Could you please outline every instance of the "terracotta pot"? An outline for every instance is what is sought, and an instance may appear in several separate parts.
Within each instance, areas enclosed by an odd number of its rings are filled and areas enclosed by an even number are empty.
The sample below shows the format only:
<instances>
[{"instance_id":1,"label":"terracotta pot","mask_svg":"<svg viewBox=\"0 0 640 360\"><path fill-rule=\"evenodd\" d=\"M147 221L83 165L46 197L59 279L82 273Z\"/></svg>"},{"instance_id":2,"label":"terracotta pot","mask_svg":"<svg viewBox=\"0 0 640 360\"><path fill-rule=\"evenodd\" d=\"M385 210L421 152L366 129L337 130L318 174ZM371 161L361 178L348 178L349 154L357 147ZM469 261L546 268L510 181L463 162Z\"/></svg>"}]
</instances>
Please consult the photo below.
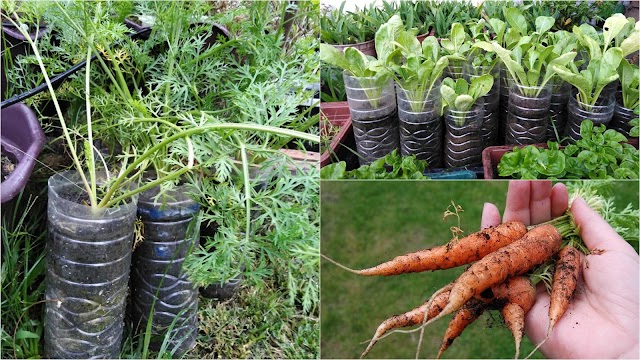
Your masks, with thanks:
<instances>
[{"instance_id":1,"label":"terracotta pot","mask_svg":"<svg viewBox=\"0 0 640 360\"><path fill-rule=\"evenodd\" d=\"M327 120L331 126L337 126L341 128L334 136L329 144L330 150L326 149L322 153L319 165L324 166L331 163L331 155L336 154L341 147L346 137L350 135L353 131L351 121L348 104L345 100L344 102L339 102L321 103L321 117ZM327 126L325 121L321 121L321 137L328 132Z\"/></svg>"},{"instance_id":2,"label":"terracotta pot","mask_svg":"<svg viewBox=\"0 0 640 360\"><path fill-rule=\"evenodd\" d=\"M362 43L343 45L333 45L334 47L342 52L347 48L352 47L357 49L361 51L363 54L368 55L375 57L377 57L377 54L375 48L375 40L370 40Z\"/></svg>"}]
</instances>

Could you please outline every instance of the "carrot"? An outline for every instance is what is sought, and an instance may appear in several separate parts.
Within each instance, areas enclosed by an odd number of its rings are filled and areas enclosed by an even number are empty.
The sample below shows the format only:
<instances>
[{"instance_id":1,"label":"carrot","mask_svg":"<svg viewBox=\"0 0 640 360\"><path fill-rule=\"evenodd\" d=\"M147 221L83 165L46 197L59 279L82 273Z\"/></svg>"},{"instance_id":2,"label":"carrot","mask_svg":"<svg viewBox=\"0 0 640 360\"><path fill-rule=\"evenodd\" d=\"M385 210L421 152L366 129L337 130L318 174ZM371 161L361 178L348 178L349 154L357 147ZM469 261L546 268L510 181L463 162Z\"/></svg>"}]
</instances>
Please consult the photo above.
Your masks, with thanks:
<instances>
[{"instance_id":1,"label":"carrot","mask_svg":"<svg viewBox=\"0 0 640 360\"><path fill-rule=\"evenodd\" d=\"M408 327L424 323L424 315L427 314L427 320L436 316L444 307L448 301L449 291L445 289L451 285L447 285L443 290L438 292L430 299L422 305L413 309L403 314L396 315L389 318L382 322L378 327L373 337L365 351L362 353L361 358L365 356L375 344L379 340L390 330L401 327Z\"/></svg>"},{"instance_id":2,"label":"carrot","mask_svg":"<svg viewBox=\"0 0 640 360\"><path fill-rule=\"evenodd\" d=\"M488 305L477 299L471 299L458 310L452 319L447 328L438 353L436 358L439 359L443 353L463 331L466 327L475 321L484 311Z\"/></svg>"},{"instance_id":3,"label":"carrot","mask_svg":"<svg viewBox=\"0 0 640 360\"><path fill-rule=\"evenodd\" d=\"M557 256L550 298L549 313L548 311L549 321L547 335L535 348L528 357L532 355L550 336L553 329L557 322L564 314L568 308L570 300L576 288L579 273L580 263L580 252L573 247L568 245L561 249Z\"/></svg>"},{"instance_id":4,"label":"carrot","mask_svg":"<svg viewBox=\"0 0 640 360\"><path fill-rule=\"evenodd\" d=\"M449 242L448 244L400 256L371 268L352 271L358 274L370 276L386 276L425 271L447 269L471 263L479 260L485 256L521 238L527 231L526 226L520 222L507 222L497 226L484 229L460 239Z\"/></svg>"},{"instance_id":5,"label":"carrot","mask_svg":"<svg viewBox=\"0 0 640 360\"><path fill-rule=\"evenodd\" d=\"M496 284L502 283L509 277L523 274L535 266L544 262L557 252L561 244L562 237L555 227L551 225L541 225L532 229L520 239L487 255L469 267L455 282L451 290L448 303L439 315L428 321L426 325L457 310L470 299Z\"/></svg>"},{"instance_id":6,"label":"carrot","mask_svg":"<svg viewBox=\"0 0 640 360\"><path fill-rule=\"evenodd\" d=\"M557 322L564 314L569 306L569 302L575 290L579 273L580 261L580 254L578 250L571 246L565 246L558 254L555 270L550 299L549 316L549 323L547 337L551 334L552 330Z\"/></svg>"},{"instance_id":7,"label":"carrot","mask_svg":"<svg viewBox=\"0 0 640 360\"><path fill-rule=\"evenodd\" d=\"M510 330L514 337L515 343L515 359L519 358L519 351L520 345L524 331L524 320L526 312L521 306L515 303L509 302L502 308L501 312L506 324L507 328Z\"/></svg>"},{"instance_id":8,"label":"carrot","mask_svg":"<svg viewBox=\"0 0 640 360\"><path fill-rule=\"evenodd\" d=\"M491 288L495 299L502 300L506 300L507 303L513 303L518 305L523 309L525 313L528 312L535 302L536 294L536 290L528 277L524 276L516 276L509 279L503 283Z\"/></svg>"}]
</instances>

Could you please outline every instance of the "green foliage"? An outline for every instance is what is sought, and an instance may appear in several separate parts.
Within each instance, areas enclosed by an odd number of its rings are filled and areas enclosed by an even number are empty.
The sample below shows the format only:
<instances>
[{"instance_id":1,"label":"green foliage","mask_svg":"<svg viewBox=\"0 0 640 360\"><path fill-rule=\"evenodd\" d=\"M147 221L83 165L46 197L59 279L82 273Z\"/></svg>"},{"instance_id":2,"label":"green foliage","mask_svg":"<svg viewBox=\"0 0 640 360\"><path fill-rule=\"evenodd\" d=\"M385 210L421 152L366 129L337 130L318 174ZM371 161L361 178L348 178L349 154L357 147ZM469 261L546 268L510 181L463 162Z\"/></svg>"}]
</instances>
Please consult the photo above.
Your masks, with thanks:
<instances>
[{"instance_id":1,"label":"green foliage","mask_svg":"<svg viewBox=\"0 0 640 360\"><path fill-rule=\"evenodd\" d=\"M625 108L630 109L634 109L640 106L640 68L635 64L630 64L626 59L622 59L618 68L618 74L620 79L622 92L622 103Z\"/></svg>"},{"instance_id":2,"label":"green foliage","mask_svg":"<svg viewBox=\"0 0 640 360\"><path fill-rule=\"evenodd\" d=\"M376 29L368 24L367 22L357 21L356 16L353 12L343 12L346 1L343 1L340 7L324 14L320 17L321 33L321 38L322 42L329 44L343 45L359 43L365 42L373 39Z\"/></svg>"},{"instance_id":3,"label":"green foliage","mask_svg":"<svg viewBox=\"0 0 640 360\"><path fill-rule=\"evenodd\" d=\"M46 205L34 198L21 194L12 203L13 208L8 207L4 203L2 210L2 251L1 280L2 284L1 297L2 327L1 332L2 358L34 358L42 356L43 322L43 314L41 302L44 298L45 249L44 245L46 238Z\"/></svg>"},{"instance_id":4,"label":"green foliage","mask_svg":"<svg viewBox=\"0 0 640 360\"><path fill-rule=\"evenodd\" d=\"M568 145L561 150L556 142L548 141L548 149L540 149L531 145L521 148L515 147L514 150L505 154L498 165L499 176L511 176L515 178L528 179L551 178L559 179L563 178L594 179L637 179L640 171L639 164L640 157L637 149L628 144L621 144L628 140L621 134L602 125L594 127L592 121L586 119L581 125L580 133L582 138L574 144Z\"/></svg>"},{"instance_id":5,"label":"green foliage","mask_svg":"<svg viewBox=\"0 0 640 360\"><path fill-rule=\"evenodd\" d=\"M423 173L428 165L426 161L416 159L415 155L402 157L394 150L382 158L374 161L368 165L364 165L354 170L346 171L346 162L341 162L327 165L321 169L320 175L322 179L428 179Z\"/></svg>"},{"instance_id":6,"label":"green foliage","mask_svg":"<svg viewBox=\"0 0 640 360\"><path fill-rule=\"evenodd\" d=\"M465 112L471 109L471 108L479 98L487 94L493 86L494 80L493 76L489 74L486 74L472 79L470 85L466 80L461 78L454 81L452 78L445 78L442 83L440 90L442 97L442 104L443 108L449 108L456 111Z\"/></svg>"},{"instance_id":7,"label":"green foliage","mask_svg":"<svg viewBox=\"0 0 640 360\"><path fill-rule=\"evenodd\" d=\"M435 37L431 36L426 37L421 45L416 36L409 31L401 31L393 41L394 47L392 52L387 58L386 66L388 66L398 85L408 93L407 97L411 102L412 111L417 112L424 111L425 101L430 95L441 76L444 69L448 64L448 57L442 56L439 45Z\"/></svg>"},{"instance_id":8,"label":"green foliage","mask_svg":"<svg viewBox=\"0 0 640 360\"><path fill-rule=\"evenodd\" d=\"M585 24L573 28L573 32L581 46L590 53L586 70L579 70L576 64L570 62L565 64L557 64L551 65L560 77L574 86L578 91L578 101L584 104L587 110L589 106L595 105L604 87L620 78L617 71L624 56L636 51L640 46L637 42L636 36L640 36L640 30L629 28L630 23L622 14L616 14L605 21L604 30L601 37L596 32L594 28ZM619 46L615 46L619 41Z\"/></svg>"}]
</instances>

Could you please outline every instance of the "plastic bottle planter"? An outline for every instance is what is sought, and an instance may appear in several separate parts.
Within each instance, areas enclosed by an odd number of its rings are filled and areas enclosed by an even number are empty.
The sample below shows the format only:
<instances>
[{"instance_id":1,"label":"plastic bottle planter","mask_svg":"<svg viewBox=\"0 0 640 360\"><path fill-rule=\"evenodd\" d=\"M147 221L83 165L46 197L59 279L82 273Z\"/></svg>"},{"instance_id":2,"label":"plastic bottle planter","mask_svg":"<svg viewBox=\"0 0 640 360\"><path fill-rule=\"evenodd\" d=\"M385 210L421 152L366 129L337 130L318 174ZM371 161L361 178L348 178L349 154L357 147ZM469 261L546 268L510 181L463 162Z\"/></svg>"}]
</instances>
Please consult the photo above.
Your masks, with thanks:
<instances>
[{"instance_id":1,"label":"plastic bottle planter","mask_svg":"<svg viewBox=\"0 0 640 360\"><path fill-rule=\"evenodd\" d=\"M450 59L448 65L443 71L443 78L449 77L455 80L463 77L463 73L464 67L466 63L466 60L456 59Z\"/></svg>"},{"instance_id":2,"label":"plastic bottle planter","mask_svg":"<svg viewBox=\"0 0 640 360\"><path fill-rule=\"evenodd\" d=\"M571 88L570 84L562 80L558 80L552 84L552 91L550 109L550 118L547 124L546 139L547 140L559 141L556 136L556 130L559 137L563 136L565 130L567 118L567 104L570 96Z\"/></svg>"},{"instance_id":3,"label":"plastic bottle planter","mask_svg":"<svg viewBox=\"0 0 640 360\"><path fill-rule=\"evenodd\" d=\"M614 113L611 121L607 127L615 130L621 133L627 137L629 137L630 131L632 127L629 122L635 118L638 118L639 115L634 114L634 110L626 108L621 104L620 100L618 100L615 105L614 109Z\"/></svg>"},{"instance_id":4,"label":"plastic bottle planter","mask_svg":"<svg viewBox=\"0 0 640 360\"><path fill-rule=\"evenodd\" d=\"M587 119L592 120L594 125L604 124L607 125L613 117L615 105L615 98L613 94L607 96L604 90L595 105L589 105L579 102L576 98L576 93L572 91L572 95L569 100L568 105L568 119L565 131L565 136L569 137L569 142L574 142L581 139L580 132L580 126L583 121Z\"/></svg>"},{"instance_id":5,"label":"plastic bottle planter","mask_svg":"<svg viewBox=\"0 0 640 360\"><path fill-rule=\"evenodd\" d=\"M410 155L415 155L417 159L426 160L430 167L442 167L443 159L443 135L444 127L440 112L441 106L440 85L438 82L427 96L427 93L420 99L411 100L411 92L403 89L398 84L396 87L398 110L400 145L401 155L405 156Z\"/></svg>"},{"instance_id":6,"label":"plastic bottle planter","mask_svg":"<svg viewBox=\"0 0 640 360\"><path fill-rule=\"evenodd\" d=\"M497 65L491 68L487 66L474 66L468 63L467 63L463 71L463 76L468 82L484 74L491 74L495 80L492 89L483 97L484 103L484 116L481 128L481 133L485 146L492 146L497 144L499 132L499 115L500 93L500 79L499 77L500 71Z\"/></svg>"},{"instance_id":7,"label":"plastic bottle planter","mask_svg":"<svg viewBox=\"0 0 640 360\"><path fill-rule=\"evenodd\" d=\"M464 112L445 109L445 123L446 127L445 140L444 157L445 167L449 168L456 167L467 167L480 166L482 162L481 155L484 148L481 132L481 128L484 115L484 101L480 97L469 111Z\"/></svg>"},{"instance_id":8,"label":"plastic bottle planter","mask_svg":"<svg viewBox=\"0 0 640 360\"><path fill-rule=\"evenodd\" d=\"M502 145L505 141L506 133L506 125L508 114L508 105L510 88L509 87L509 74L505 66L501 64L500 67L500 90L498 116L498 143Z\"/></svg>"},{"instance_id":9,"label":"plastic bottle planter","mask_svg":"<svg viewBox=\"0 0 640 360\"><path fill-rule=\"evenodd\" d=\"M136 206L136 198L127 204L94 212L90 207L76 202L83 193L78 173L70 171L50 177L48 183L48 241L47 245L46 302L44 325L45 356L49 358L118 358L121 348L125 302L127 297Z\"/></svg>"},{"instance_id":10,"label":"plastic bottle planter","mask_svg":"<svg viewBox=\"0 0 640 360\"><path fill-rule=\"evenodd\" d=\"M546 138L547 124L549 121L549 113L551 101L551 86L548 84L542 88L535 86L523 86L518 84L511 80L505 140L506 144L526 145L544 142Z\"/></svg>"},{"instance_id":11,"label":"plastic bottle planter","mask_svg":"<svg viewBox=\"0 0 640 360\"><path fill-rule=\"evenodd\" d=\"M383 84L377 84L377 78L358 78L348 75L346 70L343 75L345 86L353 127L357 151L360 156L360 165L368 164L375 160L383 157L399 147L398 120L396 110L396 99L393 80L391 78Z\"/></svg>"},{"instance_id":12,"label":"plastic bottle planter","mask_svg":"<svg viewBox=\"0 0 640 360\"><path fill-rule=\"evenodd\" d=\"M132 298L131 303L134 326L140 331L144 331L150 316L152 324L150 349L158 351L167 336L169 344L167 350L173 352L174 356L179 357L195 345L197 334L197 310L198 288L190 282L182 268L184 260L196 242L199 229L195 229L192 221L199 209L199 205L184 194L184 189L179 188L154 201L159 189L155 188L141 194L138 206L138 214L142 219L144 231L144 240L136 249L133 256L131 282Z\"/></svg>"}]
</instances>

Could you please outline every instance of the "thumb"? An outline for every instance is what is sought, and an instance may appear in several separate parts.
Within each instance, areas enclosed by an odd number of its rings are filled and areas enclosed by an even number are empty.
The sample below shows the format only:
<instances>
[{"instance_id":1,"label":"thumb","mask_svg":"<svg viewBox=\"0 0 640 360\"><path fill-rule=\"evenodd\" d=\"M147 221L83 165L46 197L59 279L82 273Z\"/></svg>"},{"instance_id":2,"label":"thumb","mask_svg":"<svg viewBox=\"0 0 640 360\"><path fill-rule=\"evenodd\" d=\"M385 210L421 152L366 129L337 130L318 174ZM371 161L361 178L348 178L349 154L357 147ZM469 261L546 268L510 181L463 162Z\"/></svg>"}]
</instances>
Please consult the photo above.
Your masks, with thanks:
<instances>
[{"instance_id":1,"label":"thumb","mask_svg":"<svg viewBox=\"0 0 640 360\"><path fill-rule=\"evenodd\" d=\"M585 244L589 250L597 249L610 250L617 250L630 253L635 254L633 247L622 238L597 212L590 208L582 198L578 197L573 202L571 206L571 211L575 222L579 228L579 232Z\"/></svg>"},{"instance_id":2,"label":"thumb","mask_svg":"<svg viewBox=\"0 0 640 360\"><path fill-rule=\"evenodd\" d=\"M497 207L493 204L488 202L484 204L482 213L481 224L481 230L491 226L499 225L501 221L500 213Z\"/></svg>"}]
</instances>

